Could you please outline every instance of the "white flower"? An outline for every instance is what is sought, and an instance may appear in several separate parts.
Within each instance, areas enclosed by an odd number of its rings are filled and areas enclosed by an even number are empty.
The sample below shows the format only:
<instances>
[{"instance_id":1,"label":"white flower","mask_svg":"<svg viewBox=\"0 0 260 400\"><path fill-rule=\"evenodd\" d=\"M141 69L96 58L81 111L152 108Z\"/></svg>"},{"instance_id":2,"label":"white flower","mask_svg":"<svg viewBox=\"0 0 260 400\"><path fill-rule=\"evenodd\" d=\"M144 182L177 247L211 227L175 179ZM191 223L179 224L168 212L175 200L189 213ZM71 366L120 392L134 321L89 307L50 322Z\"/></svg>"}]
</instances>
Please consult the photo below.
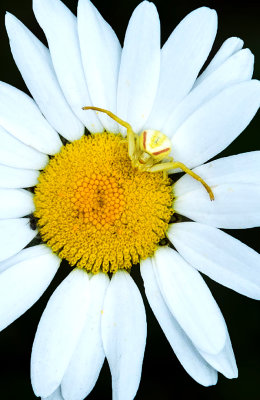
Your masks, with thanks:
<instances>
[{"instance_id":1,"label":"white flower","mask_svg":"<svg viewBox=\"0 0 260 400\"><path fill-rule=\"evenodd\" d=\"M105 131L112 133L124 132L123 128L105 114L82 110L83 106L93 105L111 111L130 124L136 133L149 129L160 130L172 140L172 157L192 168L213 190L215 200L211 202L202 184L186 174L173 185L173 211L194 221L169 224L166 233L171 246L161 246L151 257L141 256L142 248L130 260L140 259L141 273L149 303L171 346L185 369L196 381L205 386L215 385L218 371L228 378L237 377L237 367L225 321L199 271L228 287L254 299L260 299L259 254L217 228L250 228L260 225L260 152L256 151L233 156L206 163L229 145L247 126L259 107L260 83L252 78L254 58L250 51L242 48L243 42L237 38L228 38L203 73L197 77L210 52L217 30L216 12L203 6L190 14L178 25L161 50L159 18L155 6L145 1L136 8L129 22L122 51L115 33L88 0L79 0L77 18L58 0L33 0L35 15L47 38L49 50L14 16L6 14L6 26L14 59L34 99L5 83L0 83L0 246L0 328L4 329L37 301L52 280L66 251L63 233L52 240L54 225L47 226L56 210L47 208L48 214L40 214L50 195L41 186L50 169L70 145L63 147L59 135L72 142L83 137L85 127L93 134ZM134 399L139 384L146 339L146 315L141 295L128 271L116 260L112 278L106 273L114 262L112 254L107 267L99 264L97 252L111 244L104 241L87 265L86 270L75 268L53 293L40 320L32 351L31 378L35 394L45 399L83 400L94 386L106 356L112 375L113 398L119 400ZM108 226L121 218L121 210L113 214L119 190L118 182L111 181L112 201L108 214ZM39 231L50 247L40 244L25 248L38 232L26 216L34 212L39 219ZM66 237L76 237L78 225L71 225L72 229L64 230ZM65 186L54 198L70 196L70 187ZM76 189L90 196L92 192L81 183ZM95 214L93 226L100 226L100 214ZM72 167L62 169L63 177L71 173ZM92 187L96 178L103 184L103 177L92 177ZM71 246L66 257L75 257ZM85 254L76 254L76 261L82 260ZM80 194L76 204L76 209L82 205ZM26 189L35 186L39 182L35 193ZM49 163L48 155L56 155Z\"/></svg>"}]
</instances>

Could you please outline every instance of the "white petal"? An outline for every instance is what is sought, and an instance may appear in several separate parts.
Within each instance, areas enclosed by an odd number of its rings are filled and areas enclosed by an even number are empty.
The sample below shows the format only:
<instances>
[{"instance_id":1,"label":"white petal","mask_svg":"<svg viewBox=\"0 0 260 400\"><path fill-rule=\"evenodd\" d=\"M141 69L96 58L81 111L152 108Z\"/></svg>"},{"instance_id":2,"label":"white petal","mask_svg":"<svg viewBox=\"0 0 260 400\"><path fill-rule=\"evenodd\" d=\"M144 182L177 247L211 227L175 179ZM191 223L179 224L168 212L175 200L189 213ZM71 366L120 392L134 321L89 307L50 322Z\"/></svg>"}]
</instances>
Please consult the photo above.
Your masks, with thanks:
<instances>
[{"instance_id":1,"label":"white petal","mask_svg":"<svg viewBox=\"0 0 260 400\"><path fill-rule=\"evenodd\" d=\"M198 167L193 170L195 172L200 176L211 186L218 186L224 184L238 183L243 184L249 184L260 185L260 151L253 151L251 152L243 153L227 157L220 158ZM201 189L201 184L187 174L184 174L174 185L174 195L178 198L194 191Z\"/></svg>"},{"instance_id":2,"label":"white petal","mask_svg":"<svg viewBox=\"0 0 260 400\"><path fill-rule=\"evenodd\" d=\"M0 262L14 255L24 248L36 235L37 231L30 228L29 222L29 218L18 218L20 219L0 220Z\"/></svg>"},{"instance_id":3,"label":"white petal","mask_svg":"<svg viewBox=\"0 0 260 400\"><path fill-rule=\"evenodd\" d=\"M231 57L205 79L203 81L199 86L192 90L188 96L178 105L163 126L162 131L169 136L172 136L174 133L189 116L201 106L227 87L247 80L251 79L253 70L254 58L253 54L247 48L238 52Z\"/></svg>"},{"instance_id":4,"label":"white petal","mask_svg":"<svg viewBox=\"0 0 260 400\"><path fill-rule=\"evenodd\" d=\"M205 361L191 341L180 326L170 311L163 298L156 278L153 264L151 259L147 259L141 262L141 274L144 281L145 291L149 304L153 311L160 325L172 348L180 362L187 372L195 380L199 383L205 386L215 385L217 381L217 372Z\"/></svg>"},{"instance_id":5,"label":"white petal","mask_svg":"<svg viewBox=\"0 0 260 400\"><path fill-rule=\"evenodd\" d=\"M260 85L258 81L254 80L237 84L224 90L212 99L207 102L192 114L180 127L172 138L172 154L175 159L185 164L190 168L194 167L201 164L214 156L224 149L244 130L258 110L260 99Z\"/></svg>"},{"instance_id":6,"label":"white petal","mask_svg":"<svg viewBox=\"0 0 260 400\"><path fill-rule=\"evenodd\" d=\"M2 330L18 318L34 304L44 292L52 280L57 270L61 260L48 249L43 255L41 250L38 256L36 250L34 256L17 263L0 274L0 289L1 293L0 312L0 330Z\"/></svg>"},{"instance_id":7,"label":"white petal","mask_svg":"<svg viewBox=\"0 0 260 400\"><path fill-rule=\"evenodd\" d=\"M197 348L211 354L217 354L223 349L226 339L226 329L223 317L210 291L199 273L191 266L175 251L169 248L165 247L156 251L155 256L155 271L162 294L169 308L181 326Z\"/></svg>"},{"instance_id":8,"label":"white petal","mask_svg":"<svg viewBox=\"0 0 260 400\"><path fill-rule=\"evenodd\" d=\"M228 332L227 333L227 338L225 346L221 352L215 355L209 354L201 351L200 353L209 364L218 371L220 372L229 379L237 378L238 374L238 371L234 354Z\"/></svg>"},{"instance_id":9,"label":"white petal","mask_svg":"<svg viewBox=\"0 0 260 400\"><path fill-rule=\"evenodd\" d=\"M103 108L116 113L116 100L118 77L121 53L121 47L118 39L115 33L106 21L102 17L92 3L88 0L80 0L78 4L78 28L81 51L83 65L91 98L93 105ZM107 131L114 132L118 131L117 124L110 118L104 114L100 113L98 115Z\"/></svg>"},{"instance_id":10,"label":"white petal","mask_svg":"<svg viewBox=\"0 0 260 400\"><path fill-rule=\"evenodd\" d=\"M89 286L89 280L88 275L84 270L74 269L69 275L57 288L51 297L42 316L38 326L32 350L31 367L31 379L34 392L37 396L48 397L58 387L66 370L83 328L85 322L86 312L88 306Z\"/></svg>"},{"instance_id":11,"label":"white petal","mask_svg":"<svg viewBox=\"0 0 260 400\"><path fill-rule=\"evenodd\" d=\"M85 324L84 328L67 370L62 381L62 393L65 400L82 400L88 395L93 388L99 375L102 366L105 358L101 335L101 315L103 306L104 298L109 282L109 277L101 272L90 279L90 302Z\"/></svg>"},{"instance_id":12,"label":"white petal","mask_svg":"<svg viewBox=\"0 0 260 400\"><path fill-rule=\"evenodd\" d=\"M136 132L140 131L147 119L151 111L155 97L159 80L160 66L160 24L157 11L153 3L143 1L135 9L129 22L128 27L126 32L120 67L118 87L117 112L119 117L131 124L134 131Z\"/></svg>"},{"instance_id":13,"label":"white petal","mask_svg":"<svg viewBox=\"0 0 260 400\"><path fill-rule=\"evenodd\" d=\"M64 400L64 398L63 398L61 393L61 389L59 386L58 389L49 396L47 397L41 397L41 400Z\"/></svg>"},{"instance_id":14,"label":"white petal","mask_svg":"<svg viewBox=\"0 0 260 400\"><path fill-rule=\"evenodd\" d=\"M146 124L149 128L161 130L163 124L176 106L190 91L200 70L208 56L215 38L217 29L217 15L215 11L205 7L201 7L187 15L175 29L163 47L161 53L161 60L160 79L156 97L151 114Z\"/></svg>"},{"instance_id":15,"label":"white petal","mask_svg":"<svg viewBox=\"0 0 260 400\"><path fill-rule=\"evenodd\" d=\"M20 21L8 12L6 15L6 27L10 42L11 50L15 61L27 86L43 114L56 131L69 140L73 140L81 136L84 132L84 127L71 110L63 94L56 77L49 51Z\"/></svg>"},{"instance_id":16,"label":"white petal","mask_svg":"<svg viewBox=\"0 0 260 400\"><path fill-rule=\"evenodd\" d=\"M112 278L106 294L102 319L102 336L105 353L110 367L112 378L113 398L119 400L131 400L135 397L140 381L143 358L146 340L146 319L144 305L139 290L130 276L127 272L122 270L115 273Z\"/></svg>"},{"instance_id":17,"label":"white petal","mask_svg":"<svg viewBox=\"0 0 260 400\"><path fill-rule=\"evenodd\" d=\"M200 84L207 77L212 73L223 63L230 57L238 51L242 49L244 42L239 38L235 37L231 37L224 41L224 42L205 70L203 72L198 78L195 83L194 87Z\"/></svg>"},{"instance_id":18,"label":"white petal","mask_svg":"<svg viewBox=\"0 0 260 400\"><path fill-rule=\"evenodd\" d=\"M18 168L39 169L43 169L48 161L48 155L41 153L19 141L0 126L0 162L6 165Z\"/></svg>"},{"instance_id":19,"label":"white petal","mask_svg":"<svg viewBox=\"0 0 260 400\"><path fill-rule=\"evenodd\" d=\"M230 229L240 229L260 226L260 185L248 184L231 183L229 184L223 184L215 186L211 186L215 197L215 201L210 201L209 198L208 193L200 188L185 195L180 197L174 201L174 207L175 211L195 221L216 227Z\"/></svg>"},{"instance_id":20,"label":"white petal","mask_svg":"<svg viewBox=\"0 0 260 400\"><path fill-rule=\"evenodd\" d=\"M0 124L15 137L24 143L46 154L54 154L58 152L62 144L57 133L51 127L44 118L33 100L27 95L21 91L3 82L0 82Z\"/></svg>"},{"instance_id":21,"label":"white petal","mask_svg":"<svg viewBox=\"0 0 260 400\"><path fill-rule=\"evenodd\" d=\"M215 228L197 223L189 222L172 224L167 233L169 238L179 252L190 264L216 281L242 294L255 299L260 299L260 255L255 251L238 240Z\"/></svg>"},{"instance_id":22,"label":"white petal","mask_svg":"<svg viewBox=\"0 0 260 400\"><path fill-rule=\"evenodd\" d=\"M210 201L207 193L201 184L195 184L188 179L182 179L174 185L173 191L176 198L174 201L174 207L175 211L196 221L209 225L222 228L232 229L238 229L255 227L260 226L260 152L252 152L243 154L214 161L200 167L194 169L211 187L215 197L215 201Z\"/></svg>"},{"instance_id":23,"label":"white petal","mask_svg":"<svg viewBox=\"0 0 260 400\"><path fill-rule=\"evenodd\" d=\"M18 253L5 260L0 262L0 272L2 272L16 264L17 264L30 259L31 258L37 257L42 255L49 254L50 250L46 245L41 244L41 245L32 246L24 249L22 250Z\"/></svg>"},{"instance_id":24,"label":"white petal","mask_svg":"<svg viewBox=\"0 0 260 400\"><path fill-rule=\"evenodd\" d=\"M22 217L31 213L35 210L33 199L33 194L27 190L19 189L0 189L0 219L17 218Z\"/></svg>"},{"instance_id":25,"label":"white petal","mask_svg":"<svg viewBox=\"0 0 260 400\"><path fill-rule=\"evenodd\" d=\"M91 132L101 132L103 128L94 112L87 112L82 110L82 106L91 105L91 102L83 70L77 28L77 23L76 18L66 6L60 0L33 0L33 9L37 20L44 31L47 39L54 68L59 82L67 101L76 115ZM79 130L71 133L75 139L81 136L82 132Z\"/></svg>"},{"instance_id":26,"label":"white petal","mask_svg":"<svg viewBox=\"0 0 260 400\"><path fill-rule=\"evenodd\" d=\"M39 172L35 170L15 168L6 166L0 164L0 187L11 188L23 188L32 187L36 185L38 181L39 173Z\"/></svg>"}]
</instances>

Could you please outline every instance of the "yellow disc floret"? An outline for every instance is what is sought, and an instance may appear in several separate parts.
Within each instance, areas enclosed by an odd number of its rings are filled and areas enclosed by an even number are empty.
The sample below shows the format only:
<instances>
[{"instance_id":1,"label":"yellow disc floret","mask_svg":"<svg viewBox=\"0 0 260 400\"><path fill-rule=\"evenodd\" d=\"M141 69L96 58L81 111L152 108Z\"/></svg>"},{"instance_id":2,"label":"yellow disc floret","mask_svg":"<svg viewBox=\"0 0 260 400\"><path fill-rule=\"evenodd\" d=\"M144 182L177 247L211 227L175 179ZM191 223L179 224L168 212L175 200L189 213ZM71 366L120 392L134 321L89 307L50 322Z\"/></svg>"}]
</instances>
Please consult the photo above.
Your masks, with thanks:
<instances>
[{"instance_id":1,"label":"yellow disc floret","mask_svg":"<svg viewBox=\"0 0 260 400\"><path fill-rule=\"evenodd\" d=\"M61 151L53 157L40 175L39 182L36 187L34 199L36 210L34 214L39 219L38 224L42 238L61 258L65 258L69 263L95 273L101 270L105 272L114 272L120 269L130 269L132 265L152 255L156 249L159 242L165 235L172 212L172 197L169 179L164 177L162 172L155 173L143 172L133 167L128 155L128 149L127 140L120 135L104 133L84 136L79 140L62 147Z\"/></svg>"}]
</instances>

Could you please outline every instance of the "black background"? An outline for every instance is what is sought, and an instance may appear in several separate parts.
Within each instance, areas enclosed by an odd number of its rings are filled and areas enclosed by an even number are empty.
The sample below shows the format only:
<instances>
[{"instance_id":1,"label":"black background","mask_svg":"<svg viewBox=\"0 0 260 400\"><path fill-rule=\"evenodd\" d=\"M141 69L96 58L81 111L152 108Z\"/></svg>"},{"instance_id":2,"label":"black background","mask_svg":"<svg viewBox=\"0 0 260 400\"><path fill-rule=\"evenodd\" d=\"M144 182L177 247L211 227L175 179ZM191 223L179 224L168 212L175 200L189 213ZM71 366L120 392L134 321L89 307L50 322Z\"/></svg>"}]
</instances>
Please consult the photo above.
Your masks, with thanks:
<instances>
[{"instance_id":1,"label":"black background","mask_svg":"<svg viewBox=\"0 0 260 400\"><path fill-rule=\"evenodd\" d=\"M136 399L160 399L167 400L176 398L185 399L190 396L194 399L259 399L260 370L259 365L260 351L259 347L260 329L259 305L254 301L240 295L205 278L227 321L239 369L239 379L229 380L220 376L217 386L209 388L201 387L189 377L178 362L146 302L148 326L148 335L141 383ZM1 333L0 340L0 399L35 399L31 388L29 374L31 347L39 319L51 293L70 270L65 264L42 298L24 315ZM230 1L168 1L156 0L161 22L163 44L176 25L184 16L195 8L205 5L217 10L219 18L219 27L211 58L224 40L231 36L241 37L246 45L256 56L255 78L259 78L260 65L259 30L259 16L260 6L258 1L249 1L241 3ZM4 26L4 15L6 10L14 14L20 19L45 43L45 38L34 17L31 6L31 0L1 0L0 11L0 46L1 52L0 79L26 91L25 85L12 59ZM95 0L94 3L105 18L113 26L122 44L128 20L134 8L140 2L136 0L117 1L113 0ZM221 155L227 155L260 149L260 124L258 116L250 125ZM106 362L93 392L87 397L91 400L111 399L110 373ZM260 251L259 228L228 232L256 250ZM68 0L64 2L76 13L77 0ZM132 273L143 294L138 268Z\"/></svg>"}]
</instances>

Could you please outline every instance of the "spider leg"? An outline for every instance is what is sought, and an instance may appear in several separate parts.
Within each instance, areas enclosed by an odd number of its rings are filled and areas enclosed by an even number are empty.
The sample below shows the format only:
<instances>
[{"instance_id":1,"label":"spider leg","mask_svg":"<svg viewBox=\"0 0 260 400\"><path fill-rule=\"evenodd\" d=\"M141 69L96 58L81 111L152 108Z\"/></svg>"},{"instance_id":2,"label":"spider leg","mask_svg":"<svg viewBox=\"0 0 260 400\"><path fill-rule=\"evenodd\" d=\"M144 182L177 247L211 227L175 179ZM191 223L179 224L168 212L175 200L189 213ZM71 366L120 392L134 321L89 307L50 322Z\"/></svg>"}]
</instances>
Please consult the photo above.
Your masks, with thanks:
<instances>
[{"instance_id":1,"label":"spider leg","mask_svg":"<svg viewBox=\"0 0 260 400\"><path fill-rule=\"evenodd\" d=\"M214 200L214 195L211 188L209 186L201 177L192 171L182 163L177 161L175 162L169 162L157 164L153 166L150 168L150 172L166 171L172 169L180 168L181 169L186 173L188 174L196 180L200 182L204 187L208 193L210 198L210 200Z\"/></svg>"},{"instance_id":2,"label":"spider leg","mask_svg":"<svg viewBox=\"0 0 260 400\"><path fill-rule=\"evenodd\" d=\"M126 128L127 132L128 150L128 154L131 160L133 160L136 148L136 145L135 134L130 124L118 117L113 113L107 110L97 107L89 106L88 106L81 108L84 110L92 110L104 113L121 125Z\"/></svg>"},{"instance_id":3,"label":"spider leg","mask_svg":"<svg viewBox=\"0 0 260 400\"><path fill-rule=\"evenodd\" d=\"M136 151L136 147L138 142L136 139L136 136L132 129L132 128L128 123L129 127L126 127L127 131L128 148L128 152L129 158L133 161L135 158Z\"/></svg>"}]
</instances>

